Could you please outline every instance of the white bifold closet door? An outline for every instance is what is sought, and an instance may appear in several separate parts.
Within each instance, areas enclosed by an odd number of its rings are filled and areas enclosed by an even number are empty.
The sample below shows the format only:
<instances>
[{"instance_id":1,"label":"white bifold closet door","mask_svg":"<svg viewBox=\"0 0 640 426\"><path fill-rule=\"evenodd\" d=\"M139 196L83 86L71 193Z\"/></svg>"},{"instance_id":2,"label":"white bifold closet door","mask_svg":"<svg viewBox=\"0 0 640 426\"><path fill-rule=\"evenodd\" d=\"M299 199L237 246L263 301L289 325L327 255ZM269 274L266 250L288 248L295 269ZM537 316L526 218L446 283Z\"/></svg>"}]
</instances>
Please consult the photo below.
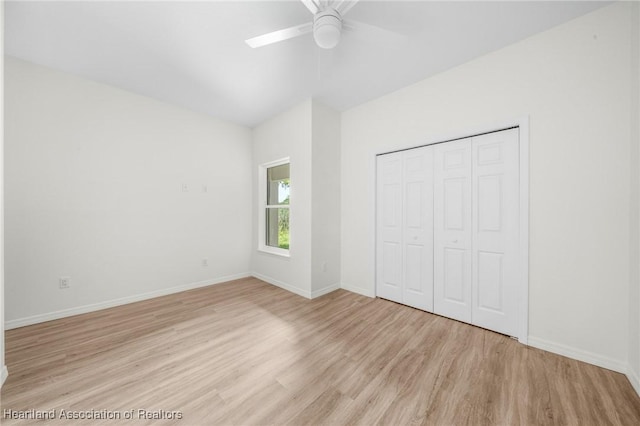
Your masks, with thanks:
<instances>
[{"instance_id":1,"label":"white bifold closet door","mask_svg":"<svg viewBox=\"0 0 640 426\"><path fill-rule=\"evenodd\" d=\"M376 288L378 296L513 336L518 334L519 244L519 139L518 128L380 156L377 160L377 211Z\"/></svg>"},{"instance_id":2,"label":"white bifold closet door","mask_svg":"<svg viewBox=\"0 0 640 426\"><path fill-rule=\"evenodd\" d=\"M519 129L512 129L480 136L472 138L472 157L473 181L472 202L473 220L472 231L474 236L472 246L472 312L473 324L515 337L518 332L519 247Z\"/></svg>"},{"instance_id":3,"label":"white bifold closet door","mask_svg":"<svg viewBox=\"0 0 640 426\"><path fill-rule=\"evenodd\" d=\"M470 323L472 322L471 311L472 252L472 196L471 139L464 139L436 145L434 155L434 206L434 312L451 318Z\"/></svg>"},{"instance_id":4,"label":"white bifold closet door","mask_svg":"<svg viewBox=\"0 0 640 426\"><path fill-rule=\"evenodd\" d=\"M518 282L519 200L519 173L518 128L436 145L434 155L434 195L434 249L435 253L434 270L434 312L449 317L513 336L517 335Z\"/></svg>"},{"instance_id":5,"label":"white bifold closet door","mask_svg":"<svg viewBox=\"0 0 640 426\"><path fill-rule=\"evenodd\" d=\"M432 168L433 154L432 147L423 147L378 157L377 170L377 230L377 292L378 296L424 310L433 311L433 176Z\"/></svg>"}]
</instances>

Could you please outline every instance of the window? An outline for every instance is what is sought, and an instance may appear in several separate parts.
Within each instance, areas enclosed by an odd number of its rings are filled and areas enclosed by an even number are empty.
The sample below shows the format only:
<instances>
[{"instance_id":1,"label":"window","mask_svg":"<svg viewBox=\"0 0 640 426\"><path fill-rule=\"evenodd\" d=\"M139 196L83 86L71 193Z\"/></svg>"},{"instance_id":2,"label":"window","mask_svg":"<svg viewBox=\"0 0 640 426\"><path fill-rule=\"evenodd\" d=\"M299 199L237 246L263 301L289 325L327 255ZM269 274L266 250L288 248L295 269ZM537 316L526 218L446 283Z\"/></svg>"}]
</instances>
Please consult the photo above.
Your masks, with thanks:
<instances>
[{"instance_id":1,"label":"window","mask_svg":"<svg viewBox=\"0 0 640 426\"><path fill-rule=\"evenodd\" d=\"M290 169L289 158L260 165L260 204L259 249L270 253L288 256L290 245Z\"/></svg>"}]
</instances>

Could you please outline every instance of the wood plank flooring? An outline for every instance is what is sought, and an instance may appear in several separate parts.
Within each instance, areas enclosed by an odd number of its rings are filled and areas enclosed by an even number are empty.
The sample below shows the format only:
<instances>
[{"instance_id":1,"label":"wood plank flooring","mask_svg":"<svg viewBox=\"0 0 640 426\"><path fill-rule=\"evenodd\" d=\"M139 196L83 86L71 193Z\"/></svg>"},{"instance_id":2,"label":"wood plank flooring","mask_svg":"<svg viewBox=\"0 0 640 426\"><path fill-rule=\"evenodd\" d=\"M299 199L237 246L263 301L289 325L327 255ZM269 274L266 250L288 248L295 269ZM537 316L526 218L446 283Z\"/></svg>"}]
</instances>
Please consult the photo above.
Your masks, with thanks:
<instances>
[{"instance_id":1,"label":"wood plank flooring","mask_svg":"<svg viewBox=\"0 0 640 426\"><path fill-rule=\"evenodd\" d=\"M341 290L310 301L253 278L249 278L128 305L13 330L6 331L6 357L10 375L1 392L2 424L94 424L315 425L640 425L640 400L624 375L525 346L505 336L383 300L368 298ZM53 410L89 414L106 410L115 415L135 410L134 420L85 420L28 421L2 418L4 411ZM138 419L138 408L164 418L160 420ZM166 419L171 411L180 411L182 420Z\"/></svg>"}]
</instances>

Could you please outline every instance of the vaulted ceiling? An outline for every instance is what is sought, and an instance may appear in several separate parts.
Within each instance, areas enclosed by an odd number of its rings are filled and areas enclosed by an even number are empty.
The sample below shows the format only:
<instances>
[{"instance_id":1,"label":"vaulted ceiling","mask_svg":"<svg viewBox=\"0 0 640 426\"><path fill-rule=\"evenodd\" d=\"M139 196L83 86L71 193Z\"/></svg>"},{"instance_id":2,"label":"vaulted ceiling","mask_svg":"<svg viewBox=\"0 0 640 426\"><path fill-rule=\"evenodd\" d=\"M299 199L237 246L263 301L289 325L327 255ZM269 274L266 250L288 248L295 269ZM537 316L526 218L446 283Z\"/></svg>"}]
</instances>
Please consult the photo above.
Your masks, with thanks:
<instances>
[{"instance_id":1,"label":"vaulted ceiling","mask_svg":"<svg viewBox=\"0 0 640 426\"><path fill-rule=\"evenodd\" d=\"M312 15L300 1L236 1L110 1L106 2L88 1L7 1L5 8L5 53L19 58L71 73L243 125L252 126L310 97L341 111L401 88L589 12L607 3L592 1L520 1L486 2L384 1L362 0L350 10L347 17L405 35L403 41L364 38L356 32L345 32L339 45L332 50L319 49L310 34L257 49L250 48L243 40L268 32L311 21Z\"/></svg>"}]
</instances>

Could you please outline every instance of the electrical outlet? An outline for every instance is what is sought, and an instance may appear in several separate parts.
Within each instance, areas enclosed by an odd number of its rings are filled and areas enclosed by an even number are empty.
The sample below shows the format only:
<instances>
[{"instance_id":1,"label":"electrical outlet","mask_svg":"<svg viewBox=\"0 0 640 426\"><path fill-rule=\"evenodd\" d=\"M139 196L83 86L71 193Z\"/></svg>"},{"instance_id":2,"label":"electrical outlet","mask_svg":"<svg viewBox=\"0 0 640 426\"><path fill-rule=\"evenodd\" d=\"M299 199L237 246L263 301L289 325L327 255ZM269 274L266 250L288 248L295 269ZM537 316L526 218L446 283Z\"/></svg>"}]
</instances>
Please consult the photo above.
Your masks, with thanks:
<instances>
[{"instance_id":1,"label":"electrical outlet","mask_svg":"<svg viewBox=\"0 0 640 426\"><path fill-rule=\"evenodd\" d=\"M182 184L181 189L182 187L182 192L189 192L189 188L187 184Z\"/></svg>"},{"instance_id":2,"label":"electrical outlet","mask_svg":"<svg viewBox=\"0 0 640 426\"><path fill-rule=\"evenodd\" d=\"M60 277L59 280L59 288L62 289L66 289L70 288L70 277Z\"/></svg>"},{"instance_id":3,"label":"electrical outlet","mask_svg":"<svg viewBox=\"0 0 640 426\"><path fill-rule=\"evenodd\" d=\"M208 265L208 260L209 259L205 258L202 261L202 265L203 267L207 267Z\"/></svg>"},{"instance_id":4,"label":"electrical outlet","mask_svg":"<svg viewBox=\"0 0 640 426\"><path fill-rule=\"evenodd\" d=\"M203 193L207 193L208 192L208 188L206 184L203 184L202 187L202 191Z\"/></svg>"}]
</instances>

